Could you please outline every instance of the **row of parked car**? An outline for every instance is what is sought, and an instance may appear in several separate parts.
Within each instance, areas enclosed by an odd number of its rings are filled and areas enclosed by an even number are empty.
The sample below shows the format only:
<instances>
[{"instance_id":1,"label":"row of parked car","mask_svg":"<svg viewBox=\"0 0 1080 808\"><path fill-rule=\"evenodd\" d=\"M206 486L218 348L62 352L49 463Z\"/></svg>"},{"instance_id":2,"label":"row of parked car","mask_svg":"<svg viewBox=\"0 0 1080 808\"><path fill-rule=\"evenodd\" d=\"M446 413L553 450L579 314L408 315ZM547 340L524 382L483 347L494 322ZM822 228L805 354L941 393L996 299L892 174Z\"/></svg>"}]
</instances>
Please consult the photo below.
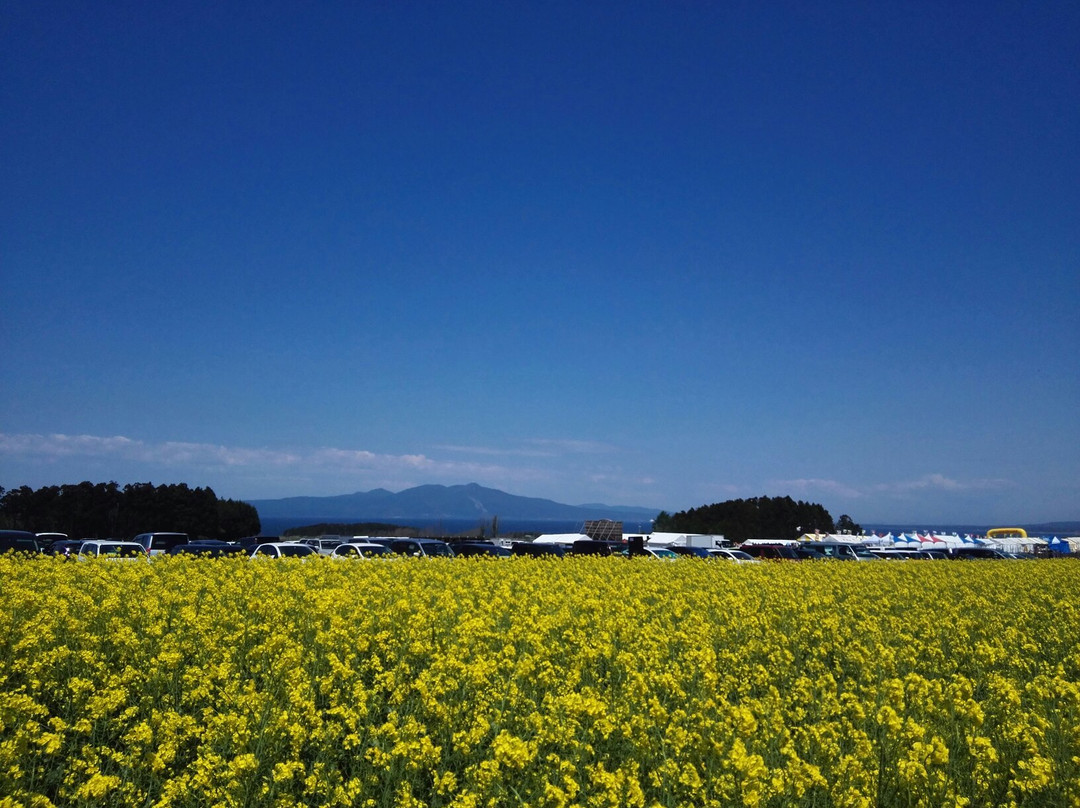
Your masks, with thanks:
<instances>
[{"instance_id":1,"label":"row of parked car","mask_svg":"<svg viewBox=\"0 0 1080 808\"><path fill-rule=\"evenodd\" d=\"M758 541L744 543L740 548L756 558L779 561L825 560L864 561L891 560L948 560L1013 559L1030 557L987 547L955 547L947 549L900 548L880 548L854 543L828 542L767 542Z\"/></svg>"},{"instance_id":2,"label":"row of parked car","mask_svg":"<svg viewBox=\"0 0 1080 808\"><path fill-rule=\"evenodd\" d=\"M186 533L154 532L140 534L130 541L92 539L72 540L62 534L35 534L23 531L0 530L0 552L13 551L50 554L83 559L99 556L137 558L161 554L186 554L216 557L242 554L255 558L277 558L319 555L335 558L371 558L383 556L443 557L480 555L506 557L512 556L557 557L580 555L614 556L618 555L673 559L686 556L754 564L762 560L782 561L829 560L871 561L885 559L908 560L927 560L993 558L1012 557L990 548L962 548L949 552L942 550L873 549L857 544L822 542L797 543L751 540L736 548L712 548L680 546L661 548L615 541L579 540L569 544L514 542L508 547L482 540L448 542L429 538L367 537L322 537L284 541L272 536L251 536L232 542L190 538Z\"/></svg>"}]
</instances>

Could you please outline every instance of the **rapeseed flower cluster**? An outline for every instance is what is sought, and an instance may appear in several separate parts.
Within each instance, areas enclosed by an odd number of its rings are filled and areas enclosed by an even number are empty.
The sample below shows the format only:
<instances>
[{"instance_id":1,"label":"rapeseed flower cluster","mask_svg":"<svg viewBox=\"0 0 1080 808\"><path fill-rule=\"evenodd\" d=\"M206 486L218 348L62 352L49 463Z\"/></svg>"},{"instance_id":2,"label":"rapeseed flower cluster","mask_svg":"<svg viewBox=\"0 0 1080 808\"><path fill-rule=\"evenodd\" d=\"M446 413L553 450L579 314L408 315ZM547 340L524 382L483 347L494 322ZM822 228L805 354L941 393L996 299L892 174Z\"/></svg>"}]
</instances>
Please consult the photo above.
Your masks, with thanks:
<instances>
[{"instance_id":1,"label":"rapeseed flower cluster","mask_svg":"<svg viewBox=\"0 0 1080 808\"><path fill-rule=\"evenodd\" d=\"M0 557L0 806L449 806L611 806L1080 806L1080 565L1065 561L958 563L734 565L685 559L670 563L582 557L555 563L525 558L336 563L323 560L250 563L241 559L157 558L149 563L73 563Z\"/></svg>"}]
</instances>

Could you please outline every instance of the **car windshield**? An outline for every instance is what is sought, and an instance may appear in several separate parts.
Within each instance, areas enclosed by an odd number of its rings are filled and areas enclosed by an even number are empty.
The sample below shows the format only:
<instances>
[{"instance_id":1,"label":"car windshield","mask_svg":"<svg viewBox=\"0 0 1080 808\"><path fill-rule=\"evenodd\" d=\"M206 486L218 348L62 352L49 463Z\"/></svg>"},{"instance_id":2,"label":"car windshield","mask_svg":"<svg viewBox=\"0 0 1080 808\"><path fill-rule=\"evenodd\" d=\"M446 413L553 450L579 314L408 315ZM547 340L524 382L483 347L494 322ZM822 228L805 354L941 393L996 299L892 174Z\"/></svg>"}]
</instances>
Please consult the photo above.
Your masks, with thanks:
<instances>
[{"instance_id":1,"label":"car windshield","mask_svg":"<svg viewBox=\"0 0 1080 808\"><path fill-rule=\"evenodd\" d=\"M678 556L676 553L668 549L664 549L655 549L652 551L655 556L659 558L677 558Z\"/></svg>"},{"instance_id":2,"label":"car windshield","mask_svg":"<svg viewBox=\"0 0 1080 808\"><path fill-rule=\"evenodd\" d=\"M745 552L740 550L730 550L725 553L730 557L741 560L753 560L752 556Z\"/></svg>"},{"instance_id":3,"label":"car windshield","mask_svg":"<svg viewBox=\"0 0 1080 808\"><path fill-rule=\"evenodd\" d=\"M312 548L306 545L299 545L295 546L279 546L279 552L282 557L291 556L297 557L309 555L313 553Z\"/></svg>"}]
</instances>

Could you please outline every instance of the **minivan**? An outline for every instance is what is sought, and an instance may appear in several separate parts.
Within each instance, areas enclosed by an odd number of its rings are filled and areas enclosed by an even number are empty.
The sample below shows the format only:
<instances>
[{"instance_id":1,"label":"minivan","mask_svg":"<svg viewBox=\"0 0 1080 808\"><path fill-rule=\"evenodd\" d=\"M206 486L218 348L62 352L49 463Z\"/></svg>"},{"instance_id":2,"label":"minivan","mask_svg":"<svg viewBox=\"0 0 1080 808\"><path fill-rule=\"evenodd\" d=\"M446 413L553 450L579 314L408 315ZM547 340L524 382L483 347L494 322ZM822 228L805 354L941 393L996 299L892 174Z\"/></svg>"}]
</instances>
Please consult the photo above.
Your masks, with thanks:
<instances>
[{"instance_id":1,"label":"minivan","mask_svg":"<svg viewBox=\"0 0 1080 808\"><path fill-rule=\"evenodd\" d=\"M436 539L415 539L401 538L390 541L388 545L390 550L395 553L417 557L426 557L435 556L454 557L454 552L447 543Z\"/></svg>"},{"instance_id":2,"label":"minivan","mask_svg":"<svg viewBox=\"0 0 1080 808\"><path fill-rule=\"evenodd\" d=\"M178 545L189 543L189 537L187 533L164 532L152 532L140 534L134 537L133 541L141 545L148 555L168 554Z\"/></svg>"},{"instance_id":3,"label":"minivan","mask_svg":"<svg viewBox=\"0 0 1080 808\"><path fill-rule=\"evenodd\" d=\"M22 552L36 554L40 552L40 548L37 541L35 534L26 531L10 530L0 530L0 553L9 552Z\"/></svg>"}]
</instances>

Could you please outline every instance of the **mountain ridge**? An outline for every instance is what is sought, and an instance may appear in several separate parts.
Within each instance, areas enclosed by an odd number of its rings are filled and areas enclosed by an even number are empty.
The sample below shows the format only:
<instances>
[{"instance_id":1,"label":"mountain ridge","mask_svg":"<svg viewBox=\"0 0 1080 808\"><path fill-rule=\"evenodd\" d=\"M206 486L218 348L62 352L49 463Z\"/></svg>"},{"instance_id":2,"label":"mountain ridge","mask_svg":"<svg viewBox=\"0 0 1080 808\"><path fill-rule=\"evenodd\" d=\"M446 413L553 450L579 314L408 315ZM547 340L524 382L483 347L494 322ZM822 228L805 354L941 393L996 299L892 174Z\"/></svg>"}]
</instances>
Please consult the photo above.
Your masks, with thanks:
<instances>
[{"instance_id":1,"label":"mountain ridge","mask_svg":"<svg viewBox=\"0 0 1080 808\"><path fill-rule=\"evenodd\" d=\"M394 493L381 488L366 492L326 496L304 496L244 501L256 508L261 518L310 517L345 519L489 519L494 518L562 521L596 519L635 520L652 519L661 510L635 506L612 506L596 503L569 505L548 499L520 496L472 483L450 486L431 484L418 486Z\"/></svg>"}]
</instances>

